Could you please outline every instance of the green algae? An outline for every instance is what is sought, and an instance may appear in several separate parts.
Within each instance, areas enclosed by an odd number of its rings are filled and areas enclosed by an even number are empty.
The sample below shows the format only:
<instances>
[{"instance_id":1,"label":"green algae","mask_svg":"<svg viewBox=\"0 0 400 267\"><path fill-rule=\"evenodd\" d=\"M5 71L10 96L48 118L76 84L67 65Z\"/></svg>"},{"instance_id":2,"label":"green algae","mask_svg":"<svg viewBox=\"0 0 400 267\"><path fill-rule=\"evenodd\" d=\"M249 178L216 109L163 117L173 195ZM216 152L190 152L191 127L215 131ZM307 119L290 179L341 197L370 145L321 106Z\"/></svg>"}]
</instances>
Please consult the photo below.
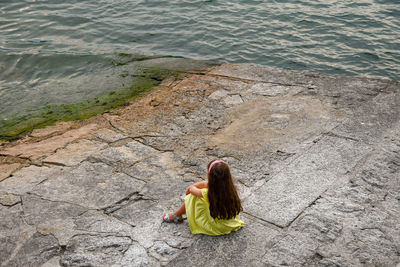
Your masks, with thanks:
<instances>
[{"instance_id":1,"label":"green algae","mask_svg":"<svg viewBox=\"0 0 400 267\"><path fill-rule=\"evenodd\" d=\"M0 120L0 140L9 141L17 139L29 133L34 129L41 128L63 121L68 121L83 120L121 106L127 105L127 102L142 95L150 89L160 84L165 78L173 76L176 77L181 73L178 71L168 70L155 67L145 69L136 75L132 85L124 89L111 91L107 93L94 98L77 103L71 104L51 105L33 113L13 118L9 120Z\"/></svg>"}]
</instances>

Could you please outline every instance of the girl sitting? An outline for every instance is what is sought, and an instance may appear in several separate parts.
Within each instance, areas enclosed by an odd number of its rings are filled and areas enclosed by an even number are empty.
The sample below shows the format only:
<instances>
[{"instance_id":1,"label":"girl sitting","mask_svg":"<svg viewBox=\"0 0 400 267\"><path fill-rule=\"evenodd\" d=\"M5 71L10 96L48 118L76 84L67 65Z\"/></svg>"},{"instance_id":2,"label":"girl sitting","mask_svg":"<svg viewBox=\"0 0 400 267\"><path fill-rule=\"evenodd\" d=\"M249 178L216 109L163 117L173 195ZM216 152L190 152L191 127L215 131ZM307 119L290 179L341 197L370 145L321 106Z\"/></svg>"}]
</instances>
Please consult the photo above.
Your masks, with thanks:
<instances>
[{"instance_id":1,"label":"girl sitting","mask_svg":"<svg viewBox=\"0 0 400 267\"><path fill-rule=\"evenodd\" d=\"M209 163L207 167L207 175L208 181L204 181L193 184L187 188L186 193L185 202L173 213L163 215L163 222L173 222L177 223L183 221L182 215L186 213L191 232L194 234L219 235L223 235L228 234L232 231L236 231L244 226L244 222L240 220L239 214L242 209L241 202L238 196L236 188L233 183L229 167L226 163L221 160L214 160Z\"/></svg>"}]
</instances>

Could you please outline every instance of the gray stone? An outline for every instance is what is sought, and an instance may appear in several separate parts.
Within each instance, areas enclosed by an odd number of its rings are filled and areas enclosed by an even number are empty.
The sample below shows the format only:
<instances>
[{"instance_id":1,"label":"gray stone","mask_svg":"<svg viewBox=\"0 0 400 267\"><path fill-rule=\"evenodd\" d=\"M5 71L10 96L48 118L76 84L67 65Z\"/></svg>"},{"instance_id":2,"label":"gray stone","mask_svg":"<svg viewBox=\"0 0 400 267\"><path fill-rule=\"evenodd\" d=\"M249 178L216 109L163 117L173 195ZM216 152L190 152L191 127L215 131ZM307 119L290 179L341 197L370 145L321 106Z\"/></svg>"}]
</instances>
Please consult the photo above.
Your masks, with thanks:
<instances>
[{"instance_id":1,"label":"gray stone","mask_svg":"<svg viewBox=\"0 0 400 267\"><path fill-rule=\"evenodd\" d=\"M166 264L172 259L177 256L178 252L179 254L179 249L174 248L168 245L166 242L162 241L155 241L152 247L150 247L149 252L150 255L160 261L162 265Z\"/></svg>"},{"instance_id":2,"label":"gray stone","mask_svg":"<svg viewBox=\"0 0 400 267\"><path fill-rule=\"evenodd\" d=\"M227 97L224 100L225 105L230 106L237 105L243 103L243 100L240 95L231 95Z\"/></svg>"},{"instance_id":3,"label":"gray stone","mask_svg":"<svg viewBox=\"0 0 400 267\"><path fill-rule=\"evenodd\" d=\"M55 256L59 254L61 250L56 239L50 235L43 235L39 233L35 233L18 251L11 261L7 262L7 266L39 266L45 263L50 259Z\"/></svg>"},{"instance_id":4,"label":"gray stone","mask_svg":"<svg viewBox=\"0 0 400 267\"><path fill-rule=\"evenodd\" d=\"M26 225L23 219L23 212L21 204L17 204L10 207L0 206L0 266L9 266L7 264L16 250L21 247L23 243L31 237L35 231L33 228L28 225Z\"/></svg>"},{"instance_id":5,"label":"gray stone","mask_svg":"<svg viewBox=\"0 0 400 267\"><path fill-rule=\"evenodd\" d=\"M45 158L44 162L47 163L58 164L68 166L72 166L76 165L85 160L90 156L103 148L107 145L101 143L87 140L83 139L76 142L77 143L72 143L66 146L65 148L57 150L56 153L46 158Z\"/></svg>"},{"instance_id":6,"label":"gray stone","mask_svg":"<svg viewBox=\"0 0 400 267\"><path fill-rule=\"evenodd\" d=\"M0 235L0 266L6 266L4 263L8 262L8 260L17 246L19 240L19 236L17 235L10 235L6 236Z\"/></svg>"},{"instance_id":7,"label":"gray stone","mask_svg":"<svg viewBox=\"0 0 400 267\"><path fill-rule=\"evenodd\" d=\"M96 159L109 164L116 165L121 164L130 165L141 160L146 157L148 157L158 152L158 151L148 146L142 144L136 141L133 141L123 146L119 147L109 147L99 152L92 155L92 158Z\"/></svg>"},{"instance_id":8,"label":"gray stone","mask_svg":"<svg viewBox=\"0 0 400 267\"><path fill-rule=\"evenodd\" d=\"M324 137L305 154L299 157L295 160L284 170L273 177L266 183L245 200L245 210L253 215L280 226L287 226L307 207L319 197L332 183L336 181L356 164L358 160L371 150L368 147L353 141L329 137Z\"/></svg>"},{"instance_id":9,"label":"gray stone","mask_svg":"<svg viewBox=\"0 0 400 267\"><path fill-rule=\"evenodd\" d=\"M1 182L0 183L0 191L1 191L18 195L22 195L26 193L31 191L38 184L39 184L45 180L52 178L58 175L63 169L59 167L50 167L52 168L44 167L38 167L33 165L28 167L24 168L17 172L13 174L13 176Z\"/></svg>"},{"instance_id":10,"label":"gray stone","mask_svg":"<svg viewBox=\"0 0 400 267\"><path fill-rule=\"evenodd\" d=\"M285 235L282 239L269 249L267 251L262 260L268 266L304 266L308 259L313 256L318 245L316 241L310 238L306 238L293 235Z\"/></svg>"},{"instance_id":11,"label":"gray stone","mask_svg":"<svg viewBox=\"0 0 400 267\"><path fill-rule=\"evenodd\" d=\"M201 235L197 236L193 244L187 248L173 260L169 264L176 266L185 266L189 265L198 266L263 266L261 260L267 249L273 245L274 238L279 234L279 231L273 228L265 226L256 221L250 217L244 216L245 225L242 229L225 236L209 236Z\"/></svg>"},{"instance_id":12,"label":"gray stone","mask_svg":"<svg viewBox=\"0 0 400 267\"><path fill-rule=\"evenodd\" d=\"M21 198L20 197L16 195L3 192L0 192L0 204L6 206L12 206L16 204L21 202Z\"/></svg>"},{"instance_id":13,"label":"gray stone","mask_svg":"<svg viewBox=\"0 0 400 267\"><path fill-rule=\"evenodd\" d=\"M317 216L313 214L308 214L303 216L296 221L290 228L304 235L307 234L310 238L315 239L323 243L332 243L341 233L343 226L338 222L332 219L325 217L321 216Z\"/></svg>"},{"instance_id":14,"label":"gray stone","mask_svg":"<svg viewBox=\"0 0 400 267\"><path fill-rule=\"evenodd\" d=\"M68 243L61 261L61 266L110 266L115 263L117 263L122 259L123 255L128 249L132 242L131 238L120 236L101 236L83 235L79 235L72 238Z\"/></svg>"},{"instance_id":15,"label":"gray stone","mask_svg":"<svg viewBox=\"0 0 400 267\"><path fill-rule=\"evenodd\" d=\"M184 182L182 178L177 178L173 179L173 178L168 179L167 177L163 179L158 181L152 181L147 183L139 193L146 198L157 200L162 200L167 203L168 203L172 200L178 199L180 195L184 194L188 186L193 183Z\"/></svg>"},{"instance_id":16,"label":"gray stone","mask_svg":"<svg viewBox=\"0 0 400 267\"><path fill-rule=\"evenodd\" d=\"M365 264L370 264L384 266L388 266L392 264L399 259L398 251L397 250L393 243L383 232L378 229L367 229L355 232L356 241L355 246L357 248L353 253L354 256L359 259L360 263Z\"/></svg>"},{"instance_id":17,"label":"gray stone","mask_svg":"<svg viewBox=\"0 0 400 267\"><path fill-rule=\"evenodd\" d=\"M88 232L101 233L128 234L132 231L132 226L117 219L111 216L108 216L101 212L95 211L89 211L74 220L76 230Z\"/></svg>"},{"instance_id":18,"label":"gray stone","mask_svg":"<svg viewBox=\"0 0 400 267\"><path fill-rule=\"evenodd\" d=\"M60 263L60 259L62 259L58 256L56 256L52 258L46 262L42 265L40 266L43 267L61 267Z\"/></svg>"},{"instance_id":19,"label":"gray stone","mask_svg":"<svg viewBox=\"0 0 400 267\"><path fill-rule=\"evenodd\" d=\"M140 181L122 173L115 173L111 167L102 163L95 163L83 162L79 167L67 170L52 179L46 181L37 186L33 192L41 197L54 201L63 201L90 208L101 209L112 205L133 193L141 190L145 182Z\"/></svg>"},{"instance_id":20,"label":"gray stone","mask_svg":"<svg viewBox=\"0 0 400 267\"><path fill-rule=\"evenodd\" d=\"M76 230L75 227L74 220L71 218L64 218L62 219L54 219L47 221L45 220L41 222L36 226L36 230L43 235L52 235L57 239L60 246L66 246L69 240L74 236L80 234L84 234L87 232Z\"/></svg>"},{"instance_id":21,"label":"gray stone","mask_svg":"<svg viewBox=\"0 0 400 267\"><path fill-rule=\"evenodd\" d=\"M131 246L129 248L124 254L123 258L121 259L120 264L115 264L112 266L121 266L140 267L151 266L155 266L160 265L150 257L147 254L146 250L136 242L133 242Z\"/></svg>"},{"instance_id":22,"label":"gray stone","mask_svg":"<svg viewBox=\"0 0 400 267\"><path fill-rule=\"evenodd\" d=\"M126 138L126 136L111 130L106 128L103 128L98 130L93 134L100 139L105 141L109 143L115 142L120 140Z\"/></svg>"},{"instance_id":23,"label":"gray stone","mask_svg":"<svg viewBox=\"0 0 400 267\"><path fill-rule=\"evenodd\" d=\"M130 225L135 226L132 230L132 234L142 247L148 248L152 246L154 241L158 239L160 234L159 231L164 210L153 201L149 200L139 200L116 211L112 215L124 222Z\"/></svg>"},{"instance_id":24,"label":"gray stone","mask_svg":"<svg viewBox=\"0 0 400 267\"><path fill-rule=\"evenodd\" d=\"M88 209L80 206L63 202L53 201L46 200L34 195L27 194L22 197L23 208L24 212L24 218L27 223L31 225L36 225L43 222L55 220L59 219L63 219L75 217L81 214Z\"/></svg>"},{"instance_id":25,"label":"gray stone","mask_svg":"<svg viewBox=\"0 0 400 267\"><path fill-rule=\"evenodd\" d=\"M22 205L18 204L11 207L0 206L0 233L4 234L11 233L13 229L17 229L20 227L24 224L22 218L23 214Z\"/></svg>"},{"instance_id":26,"label":"gray stone","mask_svg":"<svg viewBox=\"0 0 400 267\"><path fill-rule=\"evenodd\" d=\"M224 98L227 97L229 92L223 89L219 89L221 90L218 90L214 92L210 95L209 94L209 98L215 100L219 100Z\"/></svg>"},{"instance_id":27,"label":"gray stone","mask_svg":"<svg viewBox=\"0 0 400 267\"><path fill-rule=\"evenodd\" d=\"M181 159L171 152L163 152L142 160L123 170L128 174L141 180L150 181L157 181L165 179L176 179L183 174Z\"/></svg>"},{"instance_id":28,"label":"gray stone","mask_svg":"<svg viewBox=\"0 0 400 267\"><path fill-rule=\"evenodd\" d=\"M376 97L364 105L360 106L353 117L348 119L342 124L333 130L332 132L336 134L364 141L370 143L381 137L382 133L394 126L400 119L400 113L397 108L400 106L400 92L387 94L382 94Z\"/></svg>"}]
</instances>

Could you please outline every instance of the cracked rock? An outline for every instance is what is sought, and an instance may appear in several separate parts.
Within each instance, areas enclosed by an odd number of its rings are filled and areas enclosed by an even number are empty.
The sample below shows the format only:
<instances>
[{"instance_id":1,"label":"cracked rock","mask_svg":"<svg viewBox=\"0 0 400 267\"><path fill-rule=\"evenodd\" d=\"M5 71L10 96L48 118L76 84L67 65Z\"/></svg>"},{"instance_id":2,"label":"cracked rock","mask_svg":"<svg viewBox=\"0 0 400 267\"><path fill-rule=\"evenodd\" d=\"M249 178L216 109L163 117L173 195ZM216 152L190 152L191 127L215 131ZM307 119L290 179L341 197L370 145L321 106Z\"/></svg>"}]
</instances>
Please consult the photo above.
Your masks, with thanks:
<instances>
[{"instance_id":1,"label":"cracked rock","mask_svg":"<svg viewBox=\"0 0 400 267\"><path fill-rule=\"evenodd\" d=\"M120 236L106 236L84 235L79 235L72 238L68 243L61 261L61 266L110 266L120 261L132 242L131 238Z\"/></svg>"}]
</instances>

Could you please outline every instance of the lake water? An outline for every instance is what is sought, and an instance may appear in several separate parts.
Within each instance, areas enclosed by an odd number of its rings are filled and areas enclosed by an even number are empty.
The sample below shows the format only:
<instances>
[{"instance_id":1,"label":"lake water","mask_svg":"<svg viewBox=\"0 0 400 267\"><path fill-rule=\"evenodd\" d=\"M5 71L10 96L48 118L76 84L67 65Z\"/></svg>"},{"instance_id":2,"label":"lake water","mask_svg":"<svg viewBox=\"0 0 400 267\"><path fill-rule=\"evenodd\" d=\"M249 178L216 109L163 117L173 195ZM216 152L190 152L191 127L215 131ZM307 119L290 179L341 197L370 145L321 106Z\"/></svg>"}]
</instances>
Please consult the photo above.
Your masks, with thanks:
<instances>
[{"instance_id":1,"label":"lake water","mask_svg":"<svg viewBox=\"0 0 400 267\"><path fill-rule=\"evenodd\" d=\"M166 55L238 63L253 63L290 69L349 75L359 75L400 80L400 0L302 0L257 1L221 0L135 0L108 0L63 1L57 0L0 0L0 120L28 112L32 112L46 105L74 102L94 95L114 84L105 82L115 75L111 61L118 53L152 56Z\"/></svg>"}]
</instances>

